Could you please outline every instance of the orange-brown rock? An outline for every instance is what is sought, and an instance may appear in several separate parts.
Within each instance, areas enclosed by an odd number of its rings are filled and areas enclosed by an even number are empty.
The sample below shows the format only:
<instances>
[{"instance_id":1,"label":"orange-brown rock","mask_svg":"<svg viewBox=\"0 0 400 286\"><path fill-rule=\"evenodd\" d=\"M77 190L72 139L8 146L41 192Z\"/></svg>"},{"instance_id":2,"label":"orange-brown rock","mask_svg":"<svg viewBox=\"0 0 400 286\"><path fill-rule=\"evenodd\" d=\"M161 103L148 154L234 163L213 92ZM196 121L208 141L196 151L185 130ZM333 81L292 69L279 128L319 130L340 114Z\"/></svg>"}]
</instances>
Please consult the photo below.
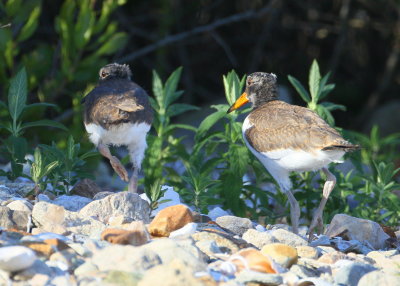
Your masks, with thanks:
<instances>
[{"instance_id":1,"label":"orange-brown rock","mask_svg":"<svg viewBox=\"0 0 400 286\"><path fill-rule=\"evenodd\" d=\"M134 230L127 230L121 229L109 228L103 231L100 238L114 244L130 245L139 246L147 243L149 239L149 235L142 222L143 227L138 227Z\"/></svg>"},{"instance_id":2,"label":"orange-brown rock","mask_svg":"<svg viewBox=\"0 0 400 286\"><path fill-rule=\"evenodd\" d=\"M30 241L24 241L22 244L27 247L35 251L37 254L42 255L48 257L56 251L56 248L53 246L44 242Z\"/></svg>"},{"instance_id":3,"label":"orange-brown rock","mask_svg":"<svg viewBox=\"0 0 400 286\"><path fill-rule=\"evenodd\" d=\"M66 249L70 247L63 241L59 239L55 238L50 238L52 239L48 239L44 240L45 243L54 247L58 250L56 251L61 251Z\"/></svg>"},{"instance_id":4,"label":"orange-brown rock","mask_svg":"<svg viewBox=\"0 0 400 286\"><path fill-rule=\"evenodd\" d=\"M293 247L285 244L279 243L273 243L265 245L261 250L261 253L267 257L271 259L283 267L288 268L292 265L297 262L298 256L296 248Z\"/></svg>"},{"instance_id":5,"label":"orange-brown rock","mask_svg":"<svg viewBox=\"0 0 400 286\"><path fill-rule=\"evenodd\" d=\"M186 224L194 221L193 216L189 208L183 205L176 205L174 206L168 207L160 211L149 225L149 231L152 236L159 237L168 237L171 232L175 230L179 229L186 225Z\"/></svg>"},{"instance_id":6,"label":"orange-brown rock","mask_svg":"<svg viewBox=\"0 0 400 286\"><path fill-rule=\"evenodd\" d=\"M276 271L272 268L270 260L259 251L253 248L247 248L241 250L235 254L231 256L231 261L237 266L239 271L244 270L242 269L248 268L251 270L260 272L269 273L276 273ZM241 259L236 256L244 257L245 262Z\"/></svg>"}]
</instances>

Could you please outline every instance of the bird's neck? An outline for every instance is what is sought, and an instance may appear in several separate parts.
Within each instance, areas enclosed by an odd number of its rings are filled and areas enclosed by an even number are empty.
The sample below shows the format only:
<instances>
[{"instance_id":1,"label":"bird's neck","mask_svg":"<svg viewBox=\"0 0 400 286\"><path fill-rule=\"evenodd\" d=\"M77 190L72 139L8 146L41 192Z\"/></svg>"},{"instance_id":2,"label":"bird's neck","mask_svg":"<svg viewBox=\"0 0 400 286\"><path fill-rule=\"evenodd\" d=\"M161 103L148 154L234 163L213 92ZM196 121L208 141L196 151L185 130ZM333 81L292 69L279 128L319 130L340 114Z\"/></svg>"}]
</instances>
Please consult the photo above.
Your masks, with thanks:
<instances>
[{"instance_id":1,"label":"bird's neck","mask_svg":"<svg viewBox=\"0 0 400 286\"><path fill-rule=\"evenodd\" d=\"M263 90L257 95L254 103L253 104L253 109L255 109L272 101L278 100L277 92L276 89L270 90L272 89L267 89L269 90Z\"/></svg>"}]
</instances>

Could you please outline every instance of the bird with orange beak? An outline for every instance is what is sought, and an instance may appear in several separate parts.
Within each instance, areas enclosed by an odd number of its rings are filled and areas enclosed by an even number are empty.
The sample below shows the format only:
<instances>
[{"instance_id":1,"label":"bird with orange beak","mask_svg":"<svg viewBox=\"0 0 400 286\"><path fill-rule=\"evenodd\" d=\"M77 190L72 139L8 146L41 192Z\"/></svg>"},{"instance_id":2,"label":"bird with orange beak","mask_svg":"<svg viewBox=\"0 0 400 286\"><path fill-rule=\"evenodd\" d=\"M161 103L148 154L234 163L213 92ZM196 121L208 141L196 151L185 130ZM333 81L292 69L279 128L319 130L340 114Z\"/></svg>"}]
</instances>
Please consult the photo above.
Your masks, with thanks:
<instances>
[{"instance_id":1,"label":"bird with orange beak","mask_svg":"<svg viewBox=\"0 0 400 286\"><path fill-rule=\"evenodd\" d=\"M237 109L249 102L252 104L252 110L244 120L242 128L242 132L245 143L250 150L258 159L276 181L283 192L287 195L290 206L290 213L293 232L298 233L300 210L298 202L292 193L292 183L289 177L291 172L298 172L322 170L327 177L323 190L323 197L313 217L309 230L310 239L314 229L318 226L319 230L323 230L323 221L322 216L325 205L336 183L336 178L328 169L328 165L332 162L340 163L341 157L347 152L355 150L360 147L345 140L336 130L331 127L315 112L307 108L286 103L278 99L276 74L257 72L247 76L245 91L229 109L228 113Z\"/></svg>"}]
</instances>

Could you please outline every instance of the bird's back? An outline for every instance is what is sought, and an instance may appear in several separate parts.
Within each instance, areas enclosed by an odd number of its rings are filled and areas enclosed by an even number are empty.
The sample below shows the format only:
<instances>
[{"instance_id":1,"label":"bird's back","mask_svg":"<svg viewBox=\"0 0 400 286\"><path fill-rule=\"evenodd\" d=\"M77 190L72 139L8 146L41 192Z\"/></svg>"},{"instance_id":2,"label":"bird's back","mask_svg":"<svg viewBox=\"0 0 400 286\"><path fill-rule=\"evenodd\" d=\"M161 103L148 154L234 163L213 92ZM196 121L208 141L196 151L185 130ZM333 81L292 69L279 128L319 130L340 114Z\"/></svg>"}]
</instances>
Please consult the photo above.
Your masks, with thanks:
<instances>
[{"instance_id":1,"label":"bird's back","mask_svg":"<svg viewBox=\"0 0 400 286\"><path fill-rule=\"evenodd\" d=\"M312 110L299 106L289 104L279 100L275 100L267 103L252 111L248 117L249 122L252 127L248 128L245 132L246 139L254 149L260 152L265 152L269 150L289 149L309 151L316 150L340 149L344 151L348 151L358 147L345 140L337 131L330 126Z\"/></svg>"},{"instance_id":2,"label":"bird's back","mask_svg":"<svg viewBox=\"0 0 400 286\"><path fill-rule=\"evenodd\" d=\"M99 125L105 129L109 129L113 126L116 126L123 123L132 123L132 124L144 122L151 125L153 118L153 112L146 92L138 85L126 79L115 79L111 80L107 80L99 83L84 99L85 108L84 113L84 121L86 125L92 123Z\"/></svg>"}]
</instances>

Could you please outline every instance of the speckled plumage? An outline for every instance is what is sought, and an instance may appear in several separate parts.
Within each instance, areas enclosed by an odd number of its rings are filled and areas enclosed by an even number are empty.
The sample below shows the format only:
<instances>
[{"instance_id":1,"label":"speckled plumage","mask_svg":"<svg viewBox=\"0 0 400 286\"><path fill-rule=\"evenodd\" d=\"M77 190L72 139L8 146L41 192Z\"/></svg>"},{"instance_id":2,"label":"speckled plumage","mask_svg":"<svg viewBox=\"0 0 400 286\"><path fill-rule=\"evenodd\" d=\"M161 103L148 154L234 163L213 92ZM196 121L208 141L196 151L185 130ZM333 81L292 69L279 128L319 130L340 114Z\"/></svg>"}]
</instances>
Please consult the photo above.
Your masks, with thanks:
<instances>
[{"instance_id":1,"label":"speckled plumage","mask_svg":"<svg viewBox=\"0 0 400 286\"><path fill-rule=\"evenodd\" d=\"M99 72L100 79L98 85L81 101L84 105L84 124L90 139L98 148L101 154L110 160L111 165L118 174L123 180L128 181L128 175L126 170L117 158L112 156L108 147L110 145L119 146L124 145L128 148L134 172L131 177L128 189L135 192L137 188L137 174L143 160L146 147L146 136L151 126L153 118L153 111L147 93L138 85L130 80L132 74L128 66L113 63L105 66Z\"/></svg>"}]
</instances>

